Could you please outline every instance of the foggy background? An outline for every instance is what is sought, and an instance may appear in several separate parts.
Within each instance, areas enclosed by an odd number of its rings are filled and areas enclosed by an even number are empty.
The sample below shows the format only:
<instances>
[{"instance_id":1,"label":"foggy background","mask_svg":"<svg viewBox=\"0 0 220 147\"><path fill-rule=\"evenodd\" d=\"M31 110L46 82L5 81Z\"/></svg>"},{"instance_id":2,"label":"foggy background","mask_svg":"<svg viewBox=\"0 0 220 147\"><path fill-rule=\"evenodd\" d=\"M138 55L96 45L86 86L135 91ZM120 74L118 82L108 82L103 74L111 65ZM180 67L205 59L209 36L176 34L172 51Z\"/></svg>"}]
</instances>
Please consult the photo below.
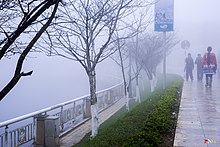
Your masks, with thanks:
<instances>
[{"instance_id":1,"label":"foggy background","mask_svg":"<svg viewBox=\"0 0 220 147\"><path fill-rule=\"evenodd\" d=\"M194 61L198 53L201 53L202 57L205 52L208 46L212 46L212 51L216 53L216 57L220 52L220 43L219 39L220 31L220 10L219 8L220 4L220 0L191 0L193 1L187 0L174 0L174 33L175 31L180 42L187 39L190 43L190 47L187 51L182 49L180 44L173 48L173 52L167 58L167 72L174 72L184 76L183 69L184 71L184 60L188 53L191 53ZM196 67L194 70L194 78L196 75Z\"/></svg>"},{"instance_id":2,"label":"foggy background","mask_svg":"<svg viewBox=\"0 0 220 147\"><path fill-rule=\"evenodd\" d=\"M59 103L81 96L89 94L89 88L88 79L84 70L80 64L60 57L48 57L43 54L37 53L31 53L24 64L23 70L26 71L34 70L33 74L29 77L23 77L7 96L0 102L0 122L5 120L25 114ZM199 52L203 55L208 46L212 46L216 56L220 51L220 43L219 39L220 31L219 27L220 25L220 0L174 0L174 31L177 35L177 37L181 42L173 48L171 54L167 58L167 73L176 73L183 76L184 62L186 55L190 52L194 60ZM108 59L97 65L97 91L111 86L119 82L118 78L122 77L120 69L111 59ZM0 63L1 70L0 71L0 75L4 81L0 81L0 87L6 84L11 77L15 67L14 63L16 58L9 59L4 59ZM188 40L190 43L190 48L186 51L182 49L180 43L184 40ZM194 78L195 76L196 70L194 70ZM153 29L153 27L149 29Z\"/></svg>"}]
</instances>

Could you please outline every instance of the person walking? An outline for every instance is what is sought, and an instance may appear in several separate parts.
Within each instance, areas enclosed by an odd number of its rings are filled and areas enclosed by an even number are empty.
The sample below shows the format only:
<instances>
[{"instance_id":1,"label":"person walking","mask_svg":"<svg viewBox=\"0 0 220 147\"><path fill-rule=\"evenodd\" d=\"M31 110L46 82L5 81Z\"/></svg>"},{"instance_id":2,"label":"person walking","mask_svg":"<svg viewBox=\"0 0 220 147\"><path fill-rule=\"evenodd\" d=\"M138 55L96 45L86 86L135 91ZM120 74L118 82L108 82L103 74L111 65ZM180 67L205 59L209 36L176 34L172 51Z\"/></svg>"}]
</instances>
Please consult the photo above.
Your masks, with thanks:
<instances>
[{"instance_id":1,"label":"person walking","mask_svg":"<svg viewBox=\"0 0 220 147\"><path fill-rule=\"evenodd\" d=\"M185 60L185 67L184 71L186 72L186 80L187 82L190 76L191 81L193 81L193 73L192 72L194 68L194 63L193 58L192 58L190 53L188 53L188 56Z\"/></svg>"},{"instance_id":2,"label":"person walking","mask_svg":"<svg viewBox=\"0 0 220 147\"><path fill-rule=\"evenodd\" d=\"M198 54L196 58L195 63L197 66L197 79L198 81L202 81L203 77L203 73L202 64L202 58L201 54Z\"/></svg>"},{"instance_id":3,"label":"person walking","mask_svg":"<svg viewBox=\"0 0 220 147\"><path fill-rule=\"evenodd\" d=\"M205 73L206 77L206 82L205 86L207 87L211 87L212 86L212 82L213 78L212 77L214 73L215 75L217 68L217 62L215 53L211 53L212 49L213 48L209 46L207 49L207 53L204 54L202 61L203 72Z\"/></svg>"}]
</instances>

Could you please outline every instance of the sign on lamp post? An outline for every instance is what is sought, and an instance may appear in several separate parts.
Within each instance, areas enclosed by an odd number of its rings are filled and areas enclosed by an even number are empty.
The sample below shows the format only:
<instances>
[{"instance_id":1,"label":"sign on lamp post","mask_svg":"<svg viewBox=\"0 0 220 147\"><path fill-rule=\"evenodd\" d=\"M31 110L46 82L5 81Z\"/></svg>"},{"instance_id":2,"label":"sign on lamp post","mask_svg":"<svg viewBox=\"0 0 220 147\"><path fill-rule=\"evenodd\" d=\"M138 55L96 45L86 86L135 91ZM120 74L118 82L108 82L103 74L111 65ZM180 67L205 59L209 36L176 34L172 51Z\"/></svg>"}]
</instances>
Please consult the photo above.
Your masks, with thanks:
<instances>
[{"instance_id":1,"label":"sign on lamp post","mask_svg":"<svg viewBox=\"0 0 220 147\"><path fill-rule=\"evenodd\" d=\"M155 23L154 27L155 31L162 32L173 31L174 14L173 8L174 6L174 0L158 0L157 2L156 0L155 7Z\"/></svg>"},{"instance_id":2,"label":"sign on lamp post","mask_svg":"<svg viewBox=\"0 0 220 147\"><path fill-rule=\"evenodd\" d=\"M163 42L164 46L163 59L163 89L165 89L166 85L166 48L167 50L166 41L166 32L171 31L173 31L173 20L174 13L173 9L174 5L174 0L157 0L155 3L155 19L154 30L158 32L163 32Z\"/></svg>"}]
</instances>

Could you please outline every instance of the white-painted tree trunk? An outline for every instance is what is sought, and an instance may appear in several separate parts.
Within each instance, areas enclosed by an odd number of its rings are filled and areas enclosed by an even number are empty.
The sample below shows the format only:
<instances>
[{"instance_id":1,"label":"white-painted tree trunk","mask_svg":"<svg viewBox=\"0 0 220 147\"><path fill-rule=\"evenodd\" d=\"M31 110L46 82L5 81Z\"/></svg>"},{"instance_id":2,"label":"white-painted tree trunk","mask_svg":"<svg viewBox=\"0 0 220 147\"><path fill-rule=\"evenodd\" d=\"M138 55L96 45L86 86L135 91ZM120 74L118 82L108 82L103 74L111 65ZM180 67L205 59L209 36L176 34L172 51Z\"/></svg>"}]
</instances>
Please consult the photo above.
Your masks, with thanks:
<instances>
[{"instance_id":1,"label":"white-painted tree trunk","mask_svg":"<svg viewBox=\"0 0 220 147\"><path fill-rule=\"evenodd\" d=\"M142 78L141 83L142 87L142 91L145 91L145 86L143 81L144 81Z\"/></svg>"},{"instance_id":2,"label":"white-painted tree trunk","mask_svg":"<svg viewBox=\"0 0 220 147\"><path fill-rule=\"evenodd\" d=\"M153 92L154 90L154 84L152 83L154 83L152 78L150 81L150 91Z\"/></svg>"},{"instance_id":3,"label":"white-painted tree trunk","mask_svg":"<svg viewBox=\"0 0 220 147\"><path fill-rule=\"evenodd\" d=\"M129 111L129 92L127 90L126 93L127 93L125 97L126 99L126 110Z\"/></svg>"},{"instance_id":4,"label":"white-painted tree trunk","mask_svg":"<svg viewBox=\"0 0 220 147\"><path fill-rule=\"evenodd\" d=\"M91 118L92 124L92 132L91 137L93 137L97 135L98 134L99 122L98 113L98 109L97 102L95 105L91 105L91 114L92 120Z\"/></svg>"},{"instance_id":5,"label":"white-painted tree trunk","mask_svg":"<svg viewBox=\"0 0 220 147\"><path fill-rule=\"evenodd\" d=\"M150 89L152 93L155 89L157 84L157 77L153 75L152 76L152 80L150 80Z\"/></svg>"},{"instance_id":6,"label":"white-painted tree trunk","mask_svg":"<svg viewBox=\"0 0 220 147\"><path fill-rule=\"evenodd\" d=\"M140 100L140 94L139 85L136 85L136 102L137 100L140 104L141 101Z\"/></svg>"},{"instance_id":7,"label":"white-painted tree trunk","mask_svg":"<svg viewBox=\"0 0 220 147\"><path fill-rule=\"evenodd\" d=\"M156 75L154 76L153 74L153 79L154 91L157 85L157 76Z\"/></svg>"},{"instance_id":8,"label":"white-painted tree trunk","mask_svg":"<svg viewBox=\"0 0 220 147\"><path fill-rule=\"evenodd\" d=\"M98 108L97 100L96 91L96 81L95 70L91 72L87 75L89 75L90 91L91 107L91 118L92 116L91 120L92 122L91 121L91 126L92 132L91 137L95 137L98 133L99 125Z\"/></svg>"}]
</instances>

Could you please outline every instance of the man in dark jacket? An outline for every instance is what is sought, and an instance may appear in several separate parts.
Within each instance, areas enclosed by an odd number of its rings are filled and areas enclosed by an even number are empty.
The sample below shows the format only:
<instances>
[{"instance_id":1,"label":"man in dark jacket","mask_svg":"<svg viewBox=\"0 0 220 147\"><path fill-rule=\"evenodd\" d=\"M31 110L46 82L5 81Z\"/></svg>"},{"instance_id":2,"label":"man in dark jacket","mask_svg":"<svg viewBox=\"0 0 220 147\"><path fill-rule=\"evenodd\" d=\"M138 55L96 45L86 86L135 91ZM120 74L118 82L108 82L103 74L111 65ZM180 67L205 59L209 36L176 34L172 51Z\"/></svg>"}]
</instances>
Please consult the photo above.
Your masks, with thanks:
<instances>
[{"instance_id":1,"label":"man in dark jacket","mask_svg":"<svg viewBox=\"0 0 220 147\"><path fill-rule=\"evenodd\" d=\"M187 82L190 76L191 81L193 81L193 73L192 72L194 68L194 63L193 58L192 58L190 53L188 53L188 56L185 60L185 69L184 69L186 73L186 80Z\"/></svg>"}]
</instances>

